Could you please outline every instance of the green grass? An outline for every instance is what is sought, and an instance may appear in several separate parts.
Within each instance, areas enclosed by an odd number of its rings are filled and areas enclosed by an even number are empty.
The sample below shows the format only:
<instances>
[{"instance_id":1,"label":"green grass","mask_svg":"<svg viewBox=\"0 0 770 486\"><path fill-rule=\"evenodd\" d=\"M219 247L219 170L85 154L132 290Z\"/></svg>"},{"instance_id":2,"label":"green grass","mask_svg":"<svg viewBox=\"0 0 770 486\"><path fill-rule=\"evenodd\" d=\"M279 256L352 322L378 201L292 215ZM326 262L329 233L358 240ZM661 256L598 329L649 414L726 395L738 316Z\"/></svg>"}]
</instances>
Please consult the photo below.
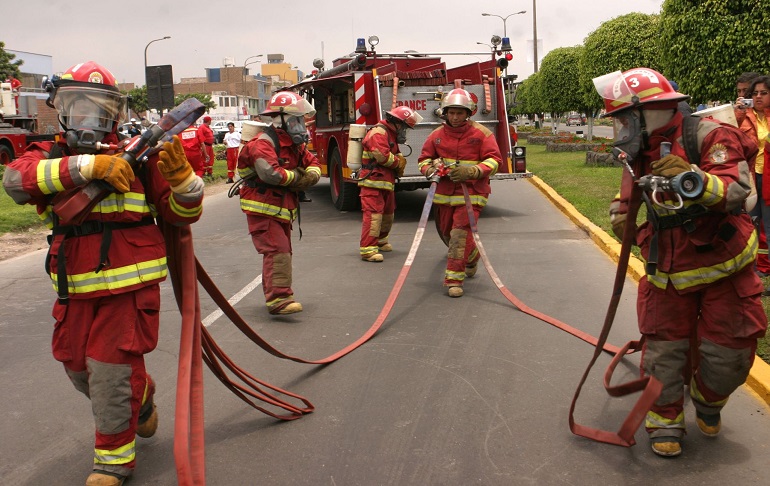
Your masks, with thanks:
<instances>
[{"instance_id":1,"label":"green grass","mask_svg":"<svg viewBox=\"0 0 770 486\"><path fill-rule=\"evenodd\" d=\"M609 221L609 204L620 187L622 167L594 167L585 165L585 152L545 153L545 145L527 145L527 168L573 205L582 215L614 237ZM758 341L757 355L770 364L770 333ZM770 298L762 298L765 313L770 317ZM766 288L770 284L770 277L762 279ZM644 220L644 207L640 211L639 222ZM638 248L634 248L634 252L638 257Z\"/></svg>"}]
</instances>

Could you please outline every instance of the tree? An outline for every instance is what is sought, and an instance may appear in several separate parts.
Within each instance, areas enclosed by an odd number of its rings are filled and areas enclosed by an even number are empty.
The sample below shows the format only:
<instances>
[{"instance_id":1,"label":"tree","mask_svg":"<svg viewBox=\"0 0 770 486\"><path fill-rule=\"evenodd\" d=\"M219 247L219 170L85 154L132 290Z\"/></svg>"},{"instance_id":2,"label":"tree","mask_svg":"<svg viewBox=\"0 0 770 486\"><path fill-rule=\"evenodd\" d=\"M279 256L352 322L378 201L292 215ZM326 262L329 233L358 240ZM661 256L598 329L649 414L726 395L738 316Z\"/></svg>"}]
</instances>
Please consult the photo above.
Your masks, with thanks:
<instances>
[{"instance_id":1,"label":"tree","mask_svg":"<svg viewBox=\"0 0 770 486\"><path fill-rule=\"evenodd\" d=\"M21 78L20 66L23 64L23 60L18 60L14 61L16 55L10 53L5 50L5 43L0 40L0 81L4 81L10 77Z\"/></svg>"},{"instance_id":2,"label":"tree","mask_svg":"<svg viewBox=\"0 0 770 486\"><path fill-rule=\"evenodd\" d=\"M682 91L692 97L692 102L697 103L715 100L735 100L735 80L743 72L752 71L763 73L770 73L770 58L767 51L767 43L770 36L770 11L767 0L666 0L663 5L661 17L661 52L666 53L663 57L663 72L677 81Z\"/></svg>"},{"instance_id":3,"label":"tree","mask_svg":"<svg viewBox=\"0 0 770 486\"><path fill-rule=\"evenodd\" d=\"M128 97L129 101L129 106L133 111L137 113L141 113L145 112L149 110L147 98L147 86L140 86L142 87L135 88L127 92Z\"/></svg>"},{"instance_id":4,"label":"tree","mask_svg":"<svg viewBox=\"0 0 770 486\"><path fill-rule=\"evenodd\" d=\"M190 98L195 98L202 103L205 107L207 112L212 109L214 109L217 107L216 103L212 100L210 94L205 94L193 93L191 94L182 94L174 96L174 102L175 106L179 105L184 101Z\"/></svg>"},{"instance_id":5,"label":"tree","mask_svg":"<svg viewBox=\"0 0 770 486\"><path fill-rule=\"evenodd\" d=\"M584 42L584 52L580 60L579 71L580 80L587 116L594 117L604 107L602 99L595 90L592 79L618 70L623 71L638 67L647 67L665 73L661 68L663 64L657 40L660 34L660 16L640 13L630 13L605 22L587 36Z\"/></svg>"},{"instance_id":6,"label":"tree","mask_svg":"<svg viewBox=\"0 0 770 486\"><path fill-rule=\"evenodd\" d=\"M580 110L583 106L582 92L579 88L579 61L583 53L583 46L556 48L547 54L542 61L539 74L542 78L541 88L547 96L542 97L545 103L545 111L551 112L552 120L567 112Z\"/></svg>"}]
</instances>

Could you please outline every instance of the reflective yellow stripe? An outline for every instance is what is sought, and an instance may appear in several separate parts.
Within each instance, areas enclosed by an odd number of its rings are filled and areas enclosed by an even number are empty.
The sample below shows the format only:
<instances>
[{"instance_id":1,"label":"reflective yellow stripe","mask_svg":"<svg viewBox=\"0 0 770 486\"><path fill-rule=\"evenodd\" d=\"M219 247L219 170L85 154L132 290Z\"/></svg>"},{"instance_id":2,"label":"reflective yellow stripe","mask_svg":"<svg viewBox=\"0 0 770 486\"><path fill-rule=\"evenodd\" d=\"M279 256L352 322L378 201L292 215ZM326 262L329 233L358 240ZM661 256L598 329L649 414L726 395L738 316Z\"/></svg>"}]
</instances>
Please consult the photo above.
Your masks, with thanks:
<instances>
[{"instance_id":1,"label":"reflective yellow stripe","mask_svg":"<svg viewBox=\"0 0 770 486\"><path fill-rule=\"evenodd\" d=\"M143 215L150 214L150 207L145 198L145 194L133 192L128 192L123 194L117 193L112 193L104 199L92 209L92 213L109 214L119 212L134 212Z\"/></svg>"},{"instance_id":2,"label":"reflective yellow stripe","mask_svg":"<svg viewBox=\"0 0 770 486\"><path fill-rule=\"evenodd\" d=\"M362 255L366 255L374 253L376 253L380 250L378 246L370 246L368 247L360 247L360 254Z\"/></svg>"},{"instance_id":3,"label":"reflective yellow stripe","mask_svg":"<svg viewBox=\"0 0 770 486\"><path fill-rule=\"evenodd\" d=\"M134 440L127 444L118 448L112 450L94 449L95 454L94 459L94 464L107 464L116 465L129 463L135 460L135 455L136 451L135 447L136 441Z\"/></svg>"},{"instance_id":4,"label":"reflective yellow stripe","mask_svg":"<svg viewBox=\"0 0 770 486\"><path fill-rule=\"evenodd\" d=\"M758 245L757 233L753 231L744 249L736 256L724 262L706 267L702 267L690 270L669 274L656 270L656 274L647 276L649 282L658 288L665 289L669 279L676 289L680 290L704 284L712 283L733 274L749 265L753 263L756 257Z\"/></svg>"},{"instance_id":5,"label":"reflective yellow stripe","mask_svg":"<svg viewBox=\"0 0 770 486\"><path fill-rule=\"evenodd\" d=\"M690 394L692 398L699 402L703 404L716 407L723 407L728 401L729 397L715 402L708 401L702 394L698 389L696 381L694 378L691 378L690 387Z\"/></svg>"},{"instance_id":6,"label":"reflective yellow stripe","mask_svg":"<svg viewBox=\"0 0 770 486\"><path fill-rule=\"evenodd\" d=\"M490 158L485 160L481 162L480 161L480 165L484 165L490 168L491 172L488 176L492 176L496 174L499 168L499 163L495 160Z\"/></svg>"},{"instance_id":7,"label":"reflective yellow stripe","mask_svg":"<svg viewBox=\"0 0 770 486\"><path fill-rule=\"evenodd\" d=\"M717 176L709 174L706 174L704 193L694 202L702 204L706 206L713 206L720 203L724 199L725 193L725 185L721 178Z\"/></svg>"},{"instance_id":8,"label":"reflective yellow stripe","mask_svg":"<svg viewBox=\"0 0 770 486\"><path fill-rule=\"evenodd\" d=\"M364 187L368 187L383 190L394 191L394 183L386 181L374 181L367 179L363 179L358 182L358 186Z\"/></svg>"},{"instance_id":9,"label":"reflective yellow stripe","mask_svg":"<svg viewBox=\"0 0 770 486\"><path fill-rule=\"evenodd\" d=\"M464 271L460 272L451 271L446 269L445 274L445 278L449 280L453 280L462 281L464 280L466 275Z\"/></svg>"},{"instance_id":10,"label":"reflective yellow stripe","mask_svg":"<svg viewBox=\"0 0 770 486\"><path fill-rule=\"evenodd\" d=\"M254 201L246 199L241 199L240 204L241 209L250 212L274 217L288 221L294 221L296 210L290 210L278 206L266 204L258 201Z\"/></svg>"},{"instance_id":11,"label":"reflective yellow stripe","mask_svg":"<svg viewBox=\"0 0 770 486\"><path fill-rule=\"evenodd\" d=\"M171 211L184 218L192 218L196 217L202 213L202 205L199 204L195 207L191 208L187 208L180 205L177 201L174 193L169 199Z\"/></svg>"},{"instance_id":12,"label":"reflective yellow stripe","mask_svg":"<svg viewBox=\"0 0 770 486\"><path fill-rule=\"evenodd\" d=\"M436 194L434 198L434 203L454 206L465 205L465 201L464 196L460 195L451 195L451 196L440 194ZM480 195L470 195L470 198L472 205L484 207L487 203L487 197Z\"/></svg>"},{"instance_id":13,"label":"reflective yellow stripe","mask_svg":"<svg viewBox=\"0 0 770 486\"><path fill-rule=\"evenodd\" d=\"M668 419L651 411L648 411L646 416L645 425L646 428L668 428L681 429L685 428L684 423L684 412L680 412L675 419Z\"/></svg>"},{"instance_id":14,"label":"reflective yellow stripe","mask_svg":"<svg viewBox=\"0 0 770 486\"><path fill-rule=\"evenodd\" d=\"M90 272L68 276L68 288L70 294L79 294L105 290L115 290L146 282L162 279L167 276L166 257L116 268L105 269L99 272ZM54 289L58 292L57 274L52 271L51 276Z\"/></svg>"},{"instance_id":15,"label":"reflective yellow stripe","mask_svg":"<svg viewBox=\"0 0 770 486\"><path fill-rule=\"evenodd\" d=\"M52 194L58 192L63 191L64 187L61 182L59 173L60 169L61 158L55 159L44 159L39 162L36 168L38 187L43 194Z\"/></svg>"}]
</instances>

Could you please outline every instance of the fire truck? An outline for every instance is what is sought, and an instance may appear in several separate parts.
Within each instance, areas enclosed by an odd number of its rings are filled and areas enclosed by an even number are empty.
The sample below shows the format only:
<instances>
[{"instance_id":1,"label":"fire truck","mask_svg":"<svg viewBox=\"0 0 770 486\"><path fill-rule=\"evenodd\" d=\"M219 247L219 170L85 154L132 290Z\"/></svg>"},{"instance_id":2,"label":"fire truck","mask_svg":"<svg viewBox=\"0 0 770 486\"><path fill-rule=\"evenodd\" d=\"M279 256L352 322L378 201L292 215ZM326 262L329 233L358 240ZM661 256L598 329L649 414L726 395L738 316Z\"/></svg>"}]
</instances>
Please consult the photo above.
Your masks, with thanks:
<instances>
[{"instance_id":1,"label":"fire truck","mask_svg":"<svg viewBox=\"0 0 770 486\"><path fill-rule=\"evenodd\" d=\"M323 60L313 61L318 73L288 88L299 92L313 104L316 110L315 122L310 129L312 146L322 166L322 173L330 179L331 198L336 208L345 212L359 207L356 173L347 164L350 125L374 126L384 116L384 112L404 104L421 114L423 121L407 133L407 142L398 146L407 160L404 176L396 183L396 190L412 190L429 187L430 183L418 170L418 158L427 136L442 124L440 105L443 96L455 87L461 87L469 92L477 103L477 111L471 116L473 120L485 126L495 134L504 160L493 180L514 180L533 176L526 169L526 149L511 142L501 71L511 57L509 39L491 38L495 49L490 53L421 53L410 51L398 54L383 54L374 50L379 40L373 35L367 42L358 38L356 50L350 55L333 60L333 67L323 71ZM476 61L449 69L441 59L440 55L469 55ZM478 61L478 55L491 57L485 61Z\"/></svg>"},{"instance_id":2,"label":"fire truck","mask_svg":"<svg viewBox=\"0 0 770 486\"><path fill-rule=\"evenodd\" d=\"M45 135L37 133L37 116L33 113L29 114L22 110L17 110L14 94L10 83L0 83L0 165L6 165L24 153L28 144L35 141L54 140L56 135Z\"/></svg>"}]
</instances>

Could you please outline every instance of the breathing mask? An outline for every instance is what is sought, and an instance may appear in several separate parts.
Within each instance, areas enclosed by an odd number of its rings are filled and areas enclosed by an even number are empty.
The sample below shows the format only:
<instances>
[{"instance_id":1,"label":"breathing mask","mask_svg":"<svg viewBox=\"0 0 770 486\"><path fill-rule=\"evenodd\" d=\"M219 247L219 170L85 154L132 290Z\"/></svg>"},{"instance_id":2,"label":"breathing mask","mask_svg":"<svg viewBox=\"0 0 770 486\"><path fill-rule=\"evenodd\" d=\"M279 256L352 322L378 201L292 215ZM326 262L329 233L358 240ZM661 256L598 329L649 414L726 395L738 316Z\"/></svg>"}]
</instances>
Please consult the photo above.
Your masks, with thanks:
<instances>
[{"instance_id":1,"label":"breathing mask","mask_svg":"<svg viewBox=\"0 0 770 486\"><path fill-rule=\"evenodd\" d=\"M283 129L290 135L293 144L298 145L308 142L309 138L304 118L303 116L290 116L286 117L282 114L281 116L283 124Z\"/></svg>"}]
</instances>

